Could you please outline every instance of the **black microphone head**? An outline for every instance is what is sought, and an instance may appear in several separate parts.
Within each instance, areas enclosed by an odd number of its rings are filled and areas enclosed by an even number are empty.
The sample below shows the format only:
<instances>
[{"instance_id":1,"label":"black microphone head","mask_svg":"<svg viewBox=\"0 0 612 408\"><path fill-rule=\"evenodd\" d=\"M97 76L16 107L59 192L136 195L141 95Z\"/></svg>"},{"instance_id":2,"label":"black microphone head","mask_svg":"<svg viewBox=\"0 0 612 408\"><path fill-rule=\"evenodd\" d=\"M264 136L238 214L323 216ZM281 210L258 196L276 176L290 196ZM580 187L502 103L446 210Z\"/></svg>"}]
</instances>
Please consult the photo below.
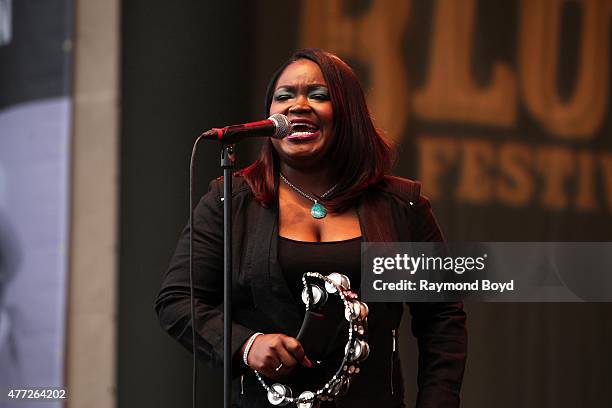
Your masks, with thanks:
<instances>
[{"instance_id":1,"label":"black microphone head","mask_svg":"<svg viewBox=\"0 0 612 408\"><path fill-rule=\"evenodd\" d=\"M281 139L289 135L292 129L292 125L288 118L284 115L279 113L276 113L267 118L275 123L276 127L274 134L271 136L272 138Z\"/></svg>"}]
</instances>

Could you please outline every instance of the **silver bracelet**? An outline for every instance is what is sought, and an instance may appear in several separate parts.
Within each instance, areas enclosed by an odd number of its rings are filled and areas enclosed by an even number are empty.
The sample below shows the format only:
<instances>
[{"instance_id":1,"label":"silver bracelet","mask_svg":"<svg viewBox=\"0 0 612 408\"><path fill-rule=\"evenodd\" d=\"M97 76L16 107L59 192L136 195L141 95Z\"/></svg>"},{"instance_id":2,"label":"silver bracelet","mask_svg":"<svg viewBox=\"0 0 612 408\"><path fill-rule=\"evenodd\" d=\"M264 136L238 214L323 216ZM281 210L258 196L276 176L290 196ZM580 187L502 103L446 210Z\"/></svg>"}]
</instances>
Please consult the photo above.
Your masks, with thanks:
<instances>
[{"instance_id":1,"label":"silver bracelet","mask_svg":"<svg viewBox=\"0 0 612 408\"><path fill-rule=\"evenodd\" d=\"M244 364L248 367L248 362L247 358L250 350L255 340L259 335L263 335L263 333L259 332L257 332L252 335L249 339L245 348L243 355L243 360Z\"/></svg>"}]
</instances>

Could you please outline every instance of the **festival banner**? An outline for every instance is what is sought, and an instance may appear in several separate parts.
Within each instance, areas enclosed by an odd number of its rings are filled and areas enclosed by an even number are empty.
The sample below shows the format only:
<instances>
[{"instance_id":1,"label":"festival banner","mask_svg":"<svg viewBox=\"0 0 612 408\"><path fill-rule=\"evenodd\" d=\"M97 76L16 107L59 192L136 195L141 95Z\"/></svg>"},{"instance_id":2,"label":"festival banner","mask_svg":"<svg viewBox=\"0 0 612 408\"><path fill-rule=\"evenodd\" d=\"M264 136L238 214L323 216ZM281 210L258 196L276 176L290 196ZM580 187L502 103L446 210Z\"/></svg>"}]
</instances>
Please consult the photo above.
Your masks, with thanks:
<instances>
[{"instance_id":1,"label":"festival banner","mask_svg":"<svg viewBox=\"0 0 612 408\"><path fill-rule=\"evenodd\" d=\"M455 240L528 241L569 240L573 241L610 240L612 228L612 125L610 119L610 60L612 0L563 1L503 0L493 2L469 0L347 2L340 0L302 2L301 45L329 49L349 61L363 80L375 121L401 148L396 173L421 181L424 194L430 199L447 238Z\"/></svg>"}]
</instances>

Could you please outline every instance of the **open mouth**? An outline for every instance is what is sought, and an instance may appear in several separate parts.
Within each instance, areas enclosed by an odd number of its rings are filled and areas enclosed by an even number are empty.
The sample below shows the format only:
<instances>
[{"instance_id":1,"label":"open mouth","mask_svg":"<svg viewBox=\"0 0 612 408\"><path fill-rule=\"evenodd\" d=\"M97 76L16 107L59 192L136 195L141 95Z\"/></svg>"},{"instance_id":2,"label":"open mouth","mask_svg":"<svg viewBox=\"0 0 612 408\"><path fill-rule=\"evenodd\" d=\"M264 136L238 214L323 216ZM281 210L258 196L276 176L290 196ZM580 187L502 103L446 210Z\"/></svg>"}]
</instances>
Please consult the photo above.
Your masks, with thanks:
<instances>
[{"instance_id":1,"label":"open mouth","mask_svg":"<svg viewBox=\"0 0 612 408\"><path fill-rule=\"evenodd\" d=\"M309 140L318 137L320 133L319 128L314 123L308 122L292 122L292 130L291 134L287 136L287 139L292 140Z\"/></svg>"}]
</instances>

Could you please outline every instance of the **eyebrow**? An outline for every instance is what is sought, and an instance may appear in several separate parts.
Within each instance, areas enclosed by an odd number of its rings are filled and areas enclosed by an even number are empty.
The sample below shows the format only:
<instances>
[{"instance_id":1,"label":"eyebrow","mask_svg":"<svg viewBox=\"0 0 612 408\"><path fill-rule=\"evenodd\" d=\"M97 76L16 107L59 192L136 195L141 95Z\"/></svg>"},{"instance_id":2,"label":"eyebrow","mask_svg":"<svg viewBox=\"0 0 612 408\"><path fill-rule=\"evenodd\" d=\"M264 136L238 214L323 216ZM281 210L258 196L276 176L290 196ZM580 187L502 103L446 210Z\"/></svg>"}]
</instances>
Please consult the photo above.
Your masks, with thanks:
<instances>
[{"instance_id":1,"label":"eyebrow","mask_svg":"<svg viewBox=\"0 0 612 408\"><path fill-rule=\"evenodd\" d=\"M276 88L275 92L279 90L287 90L292 91L298 88L296 87L298 86L290 85L281 85ZM316 83L312 84L307 84L308 89L319 88L328 88L326 84L320 83Z\"/></svg>"}]
</instances>

